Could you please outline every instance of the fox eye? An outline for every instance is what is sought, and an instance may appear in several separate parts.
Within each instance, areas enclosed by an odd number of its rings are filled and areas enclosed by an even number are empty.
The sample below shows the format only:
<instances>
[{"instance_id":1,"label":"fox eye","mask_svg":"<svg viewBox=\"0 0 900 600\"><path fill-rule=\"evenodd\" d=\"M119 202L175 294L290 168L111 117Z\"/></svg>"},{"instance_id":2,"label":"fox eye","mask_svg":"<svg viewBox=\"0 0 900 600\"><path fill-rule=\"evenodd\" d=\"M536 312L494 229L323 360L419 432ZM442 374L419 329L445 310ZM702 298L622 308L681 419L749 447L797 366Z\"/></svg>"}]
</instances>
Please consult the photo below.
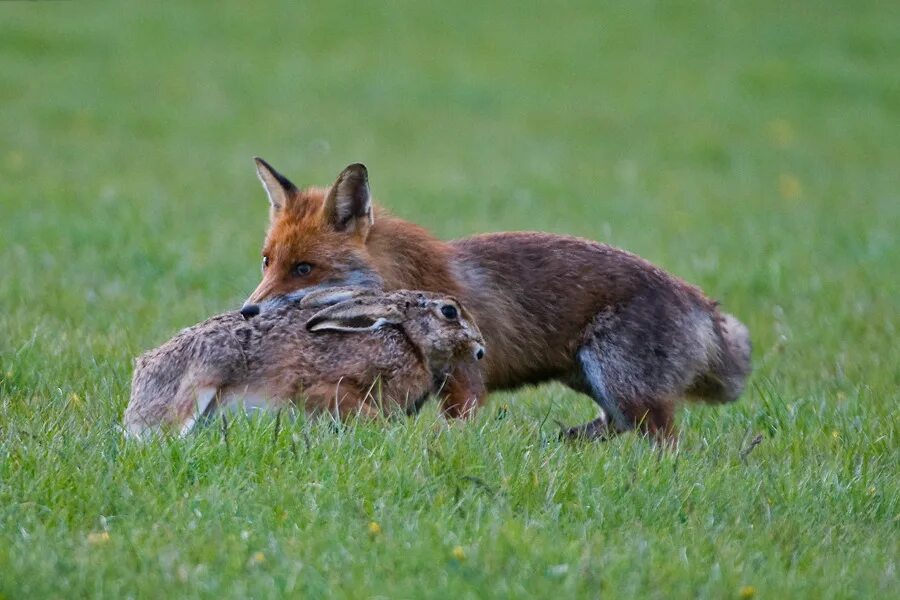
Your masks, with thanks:
<instances>
[{"instance_id":1,"label":"fox eye","mask_svg":"<svg viewBox=\"0 0 900 600\"><path fill-rule=\"evenodd\" d=\"M458 311L455 306L447 304L442 306L440 310L442 314L446 319L451 320L457 320L459 315L458 316Z\"/></svg>"},{"instance_id":2,"label":"fox eye","mask_svg":"<svg viewBox=\"0 0 900 600\"><path fill-rule=\"evenodd\" d=\"M300 277L304 277L308 275L312 270L312 264L305 262L301 262L296 264L293 271L295 275Z\"/></svg>"},{"instance_id":3,"label":"fox eye","mask_svg":"<svg viewBox=\"0 0 900 600\"><path fill-rule=\"evenodd\" d=\"M262 258L262 269L265 270L269 265L269 257L265 254Z\"/></svg>"}]
</instances>

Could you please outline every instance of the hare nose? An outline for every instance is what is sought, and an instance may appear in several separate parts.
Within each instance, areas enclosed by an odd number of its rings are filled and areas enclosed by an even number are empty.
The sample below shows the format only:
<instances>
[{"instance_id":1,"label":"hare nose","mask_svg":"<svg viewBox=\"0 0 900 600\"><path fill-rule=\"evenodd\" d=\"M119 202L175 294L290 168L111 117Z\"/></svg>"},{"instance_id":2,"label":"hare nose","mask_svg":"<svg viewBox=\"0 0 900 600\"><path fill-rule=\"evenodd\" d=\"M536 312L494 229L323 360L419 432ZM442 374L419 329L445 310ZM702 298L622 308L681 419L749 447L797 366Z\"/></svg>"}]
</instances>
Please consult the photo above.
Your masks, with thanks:
<instances>
[{"instance_id":1,"label":"hare nose","mask_svg":"<svg viewBox=\"0 0 900 600\"><path fill-rule=\"evenodd\" d=\"M258 304L244 304L240 310L240 314L246 319L252 318L260 313L260 308Z\"/></svg>"},{"instance_id":2,"label":"hare nose","mask_svg":"<svg viewBox=\"0 0 900 600\"><path fill-rule=\"evenodd\" d=\"M484 348L479 346L476 350L475 352L475 356L476 360L480 360L484 357L485 353L485 352Z\"/></svg>"}]
</instances>

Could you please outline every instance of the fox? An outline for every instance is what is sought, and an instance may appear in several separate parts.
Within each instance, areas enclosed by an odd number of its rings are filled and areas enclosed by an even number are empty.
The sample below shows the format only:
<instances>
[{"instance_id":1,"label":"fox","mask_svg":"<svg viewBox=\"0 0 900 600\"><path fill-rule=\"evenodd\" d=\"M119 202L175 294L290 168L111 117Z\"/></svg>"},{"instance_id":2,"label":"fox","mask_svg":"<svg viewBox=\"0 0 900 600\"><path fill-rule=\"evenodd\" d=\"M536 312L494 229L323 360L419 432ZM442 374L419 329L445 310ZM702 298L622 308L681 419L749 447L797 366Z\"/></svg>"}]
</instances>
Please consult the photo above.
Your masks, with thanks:
<instances>
[{"instance_id":1,"label":"fox","mask_svg":"<svg viewBox=\"0 0 900 600\"><path fill-rule=\"evenodd\" d=\"M255 157L256 172L269 200L269 222L262 249L262 278L241 309L248 317L273 303L336 286L372 287L388 290L415 289L454 296L467 306L482 334L488 351L483 362L457 366L441 391L441 412L448 418L469 419L484 402L489 392L555 381L590 397L602 411L588 423L562 429L566 438L604 439L633 430L666 442L676 439L675 404L684 398L718 404L733 402L742 394L751 371L751 341L747 327L698 288L625 250L579 237L538 232L486 233L451 241L441 241L420 226L394 216L372 200L367 167L357 162L346 167L330 187L298 187L263 159Z\"/></svg>"}]
</instances>

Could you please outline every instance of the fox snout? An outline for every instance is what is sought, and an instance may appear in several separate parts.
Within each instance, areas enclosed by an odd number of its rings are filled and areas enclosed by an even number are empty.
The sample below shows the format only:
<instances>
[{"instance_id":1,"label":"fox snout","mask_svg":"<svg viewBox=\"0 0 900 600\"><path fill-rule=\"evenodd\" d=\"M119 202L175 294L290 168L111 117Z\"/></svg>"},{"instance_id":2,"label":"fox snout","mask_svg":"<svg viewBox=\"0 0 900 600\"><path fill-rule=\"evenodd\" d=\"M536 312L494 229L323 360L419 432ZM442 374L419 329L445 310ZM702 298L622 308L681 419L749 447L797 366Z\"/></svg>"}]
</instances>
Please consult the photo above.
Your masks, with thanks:
<instances>
[{"instance_id":1,"label":"fox snout","mask_svg":"<svg viewBox=\"0 0 900 600\"><path fill-rule=\"evenodd\" d=\"M245 301L244 306L257 305L270 297L278 294L276 290L277 287L276 282L268 278L264 278L257 287Z\"/></svg>"}]
</instances>

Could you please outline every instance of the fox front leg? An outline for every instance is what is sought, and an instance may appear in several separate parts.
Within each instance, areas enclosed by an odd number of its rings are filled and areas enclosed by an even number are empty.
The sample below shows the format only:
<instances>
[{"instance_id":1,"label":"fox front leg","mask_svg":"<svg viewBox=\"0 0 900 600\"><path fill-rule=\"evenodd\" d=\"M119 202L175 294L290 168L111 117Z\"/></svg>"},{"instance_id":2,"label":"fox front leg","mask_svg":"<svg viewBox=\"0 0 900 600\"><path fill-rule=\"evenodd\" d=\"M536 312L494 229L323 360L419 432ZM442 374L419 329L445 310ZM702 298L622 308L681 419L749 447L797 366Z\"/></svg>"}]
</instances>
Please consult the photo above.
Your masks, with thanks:
<instances>
[{"instance_id":1,"label":"fox front leg","mask_svg":"<svg viewBox=\"0 0 900 600\"><path fill-rule=\"evenodd\" d=\"M448 418L457 418L468 419L473 417L478 408L484 403L487 394L482 373L476 364L461 364L452 372L445 385L444 393L441 398L441 410L443 415Z\"/></svg>"}]
</instances>

